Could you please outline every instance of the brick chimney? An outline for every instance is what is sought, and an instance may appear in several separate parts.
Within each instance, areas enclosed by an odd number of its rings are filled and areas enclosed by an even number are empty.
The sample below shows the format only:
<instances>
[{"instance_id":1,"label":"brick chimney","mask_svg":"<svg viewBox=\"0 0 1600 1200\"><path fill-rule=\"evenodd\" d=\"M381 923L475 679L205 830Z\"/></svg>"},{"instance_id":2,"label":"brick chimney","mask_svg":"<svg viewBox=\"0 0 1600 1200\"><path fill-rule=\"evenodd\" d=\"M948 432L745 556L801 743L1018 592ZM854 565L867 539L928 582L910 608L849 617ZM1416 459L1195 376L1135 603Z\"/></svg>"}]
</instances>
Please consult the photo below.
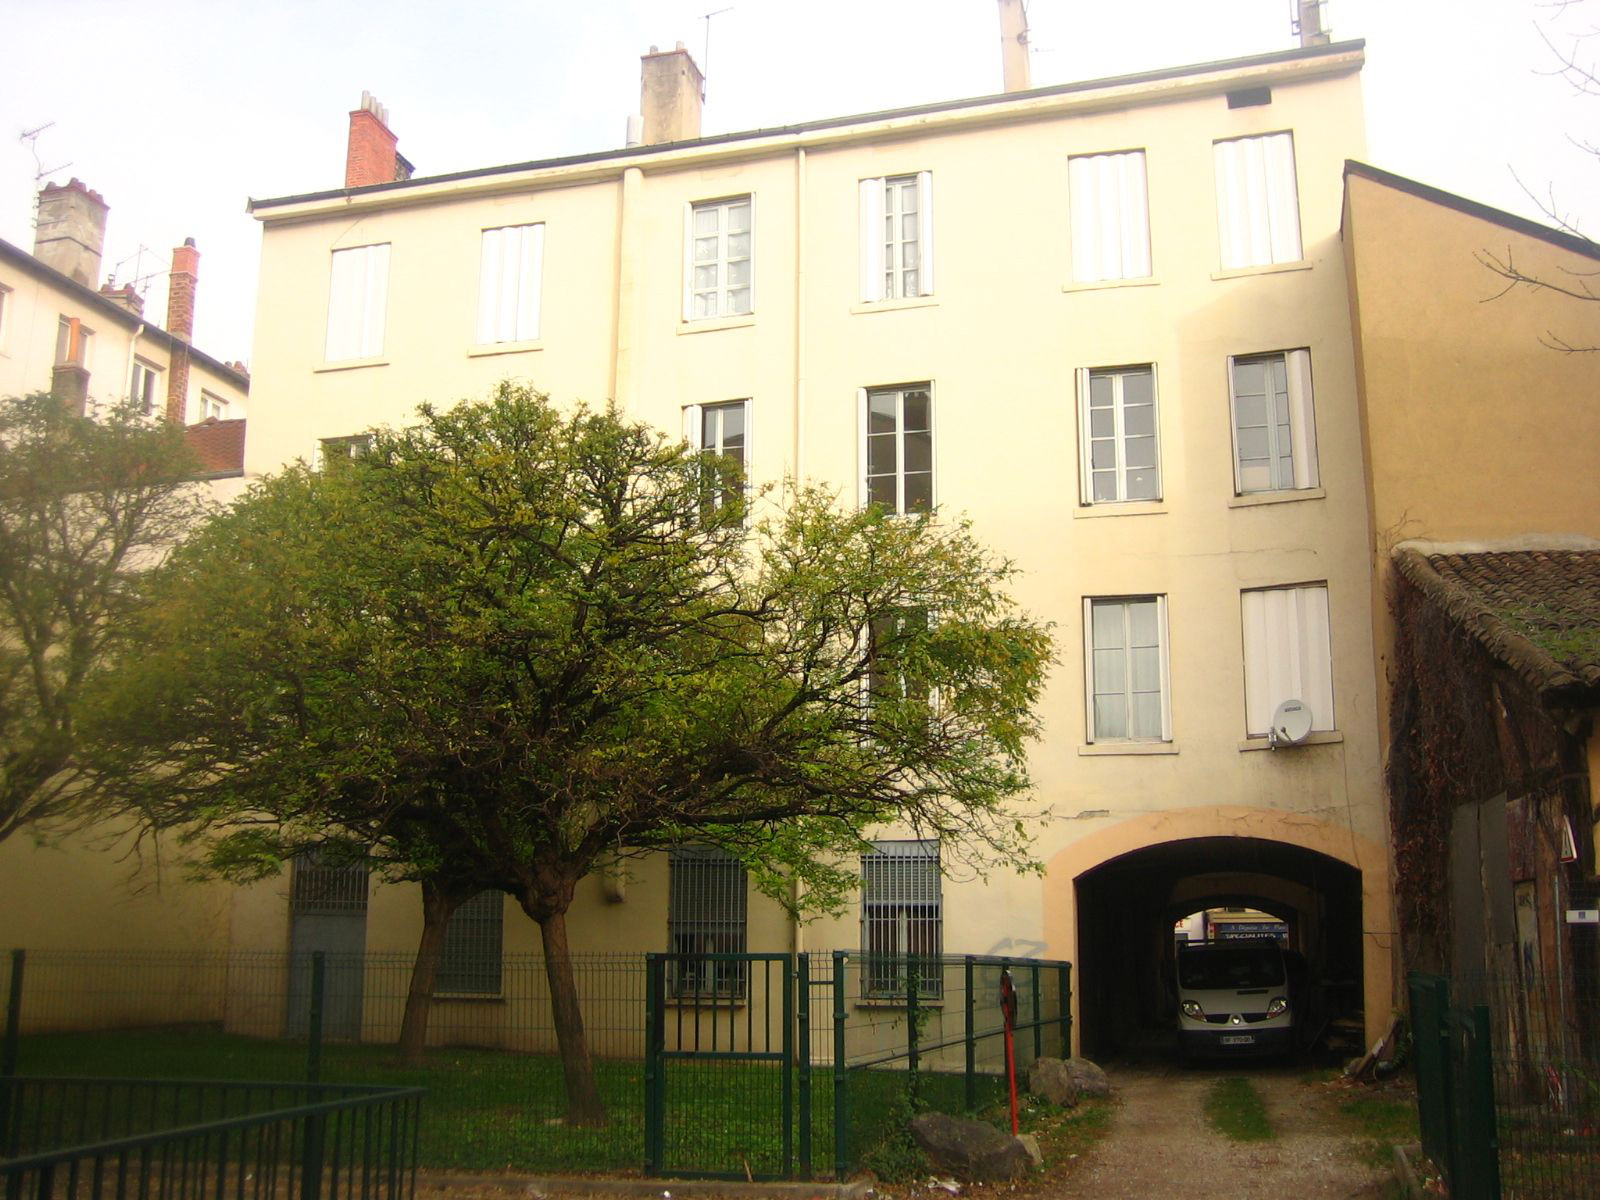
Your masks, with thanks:
<instances>
[{"instance_id":1,"label":"brick chimney","mask_svg":"<svg viewBox=\"0 0 1600 1200\"><path fill-rule=\"evenodd\" d=\"M360 108L350 112L345 187L354 188L409 179L414 169L411 163L397 152L397 136L388 128L388 110L369 93L363 90Z\"/></svg>"},{"instance_id":2,"label":"brick chimney","mask_svg":"<svg viewBox=\"0 0 1600 1200\"><path fill-rule=\"evenodd\" d=\"M641 112L643 120L642 144L653 145L700 138L704 78L681 41L674 50L662 52L654 46L641 59Z\"/></svg>"},{"instance_id":3,"label":"brick chimney","mask_svg":"<svg viewBox=\"0 0 1600 1200\"><path fill-rule=\"evenodd\" d=\"M998 0L1001 32L1001 49L1004 93L1010 93L1029 90L1032 86L1029 52L1029 37L1027 19L1022 0Z\"/></svg>"},{"instance_id":4,"label":"brick chimney","mask_svg":"<svg viewBox=\"0 0 1600 1200\"><path fill-rule=\"evenodd\" d=\"M101 296L122 307L136 317L142 316L144 300L132 283L116 286L108 282L99 289Z\"/></svg>"},{"instance_id":5,"label":"brick chimney","mask_svg":"<svg viewBox=\"0 0 1600 1200\"><path fill-rule=\"evenodd\" d=\"M39 194L34 256L84 286L98 288L108 207L100 195L74 177L67 185L46 185Z\"/></svg>"},{"instance_id":6,"label":"brick chimney","mask_svg":"<svg viewBox=\"0 0 1600 1200\"><path fill-rule=\"evenodd\" d=\"M1332 34L1322 26L1322 6L1325 0L1297 0L1295 30L1299 34L1300 46L1305 47L1330 44Z\"/></svg>"},{"instance_id":7,"label":"brick chimney","mask_svg":"<svg viewBox=\"0 0 1600 1200\"><path fill-rule=\"evenodd\" d=\"M193 238L186 238L182 246L174 248L169 279L166 329L178 342L173 345L167 377L168 387L165 414L168 421L179 424L185 424L190 364L188 345L192 338L199 255Z\"/></svg>"}]
</instances>

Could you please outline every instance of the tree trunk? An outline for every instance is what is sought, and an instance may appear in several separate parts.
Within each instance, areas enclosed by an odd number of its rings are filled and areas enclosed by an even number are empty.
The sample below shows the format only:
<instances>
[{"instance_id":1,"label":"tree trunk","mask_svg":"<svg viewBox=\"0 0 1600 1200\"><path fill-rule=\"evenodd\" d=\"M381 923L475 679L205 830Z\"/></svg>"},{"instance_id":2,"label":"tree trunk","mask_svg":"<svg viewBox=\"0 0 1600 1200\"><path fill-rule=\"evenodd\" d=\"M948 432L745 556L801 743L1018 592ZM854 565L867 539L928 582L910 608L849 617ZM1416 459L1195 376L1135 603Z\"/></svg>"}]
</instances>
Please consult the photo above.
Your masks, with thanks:
<instances>
[{"instance_id":1,"label":"tree trunk","mask_svg":"<svg viewBox=\"0 0 1600 1200\"><path fill-rule=\"evenodd\" d=\"M419 1066L423 1060L427 1028L435 984L443 952L449 918L465 899L429 880L423 880L422 888L424 922L419 946L412 970L398 1045L401 1062L408 1066Z\"/></svg>"},{"instance_id":2,"label":"tree trunk","mask_svg":"<svg viewBox=\"0 0 1600 1200\"><path fill-rule=\"evenodd\" d=\"M545 965L557 1038L561 1056L568 1102L568 1125L600 1128L608 1122L598 1091L580 1009L565 926L565 910L539 917Z\"/></svg>"}]
</instances>

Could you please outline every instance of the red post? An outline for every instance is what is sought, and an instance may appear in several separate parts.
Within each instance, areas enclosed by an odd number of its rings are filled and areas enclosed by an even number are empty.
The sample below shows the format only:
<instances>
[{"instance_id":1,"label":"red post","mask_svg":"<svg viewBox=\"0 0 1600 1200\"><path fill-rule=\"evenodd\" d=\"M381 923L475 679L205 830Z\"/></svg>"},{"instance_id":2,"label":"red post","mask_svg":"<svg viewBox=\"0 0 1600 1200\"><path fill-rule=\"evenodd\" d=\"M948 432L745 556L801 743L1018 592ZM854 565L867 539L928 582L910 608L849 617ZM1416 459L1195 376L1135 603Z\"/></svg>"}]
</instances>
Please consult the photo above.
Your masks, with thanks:
<instances>
[{"instance_id":1,"label":"red post","mask_svg":"<svg viewBox=\"0 0 1600 1200\"><path fill-rule=\"evenodd\" d=\"M1003 969L1001 976L1001 1004L1003 1016L1006 1063L1009 1088L1011 1126L1013 1137L1019 1133L1017 1088L1014 1046L1014 1023L1017 1010L1017 995L1008 969Z\"/></svg>"}]
</instances>

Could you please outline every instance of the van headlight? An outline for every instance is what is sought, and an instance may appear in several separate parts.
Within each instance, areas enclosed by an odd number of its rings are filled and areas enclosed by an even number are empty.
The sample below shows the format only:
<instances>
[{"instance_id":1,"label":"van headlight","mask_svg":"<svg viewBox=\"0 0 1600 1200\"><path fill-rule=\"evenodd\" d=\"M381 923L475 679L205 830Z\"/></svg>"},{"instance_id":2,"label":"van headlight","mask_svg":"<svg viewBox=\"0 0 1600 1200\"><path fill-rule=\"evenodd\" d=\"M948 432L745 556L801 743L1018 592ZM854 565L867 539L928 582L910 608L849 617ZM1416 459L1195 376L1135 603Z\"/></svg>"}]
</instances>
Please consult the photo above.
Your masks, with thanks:
<instances>
[{"instance_id":1,"label":"van headlight","mask_svg":"<svg viewBox=\"0 0 1600 1200\"><path fill-rule=\"evenodd\" d=\"M1205 1013L1199 1004L1192 1000L1186 1000L1181 1003L1180 1008L1183 1015L1192 1019L1199 1020L1205 1020Z\"/></svg>"},{"instance_id":2,"label":"van headlight","mask_svg":"<svg viewBox=\"0 0 1600 1200\"><path fill-rule=\"evenodd\" d=\"M1279 1016L1286 1012L1289 1006L1288 1001L1285 997L1275 997L1269 1004L1266 1013L1267 1017L1271 1018Z\"/></svg>"}]
</instances>

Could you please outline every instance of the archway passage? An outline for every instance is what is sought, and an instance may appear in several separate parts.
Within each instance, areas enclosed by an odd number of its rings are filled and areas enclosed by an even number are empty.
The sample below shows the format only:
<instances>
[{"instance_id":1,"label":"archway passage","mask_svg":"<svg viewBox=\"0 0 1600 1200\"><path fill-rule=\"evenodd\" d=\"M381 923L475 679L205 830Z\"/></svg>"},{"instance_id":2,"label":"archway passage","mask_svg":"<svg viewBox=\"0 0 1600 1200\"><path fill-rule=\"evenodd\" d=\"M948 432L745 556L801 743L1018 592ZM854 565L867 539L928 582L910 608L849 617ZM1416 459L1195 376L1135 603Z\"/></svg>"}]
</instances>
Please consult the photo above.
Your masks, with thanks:
<instances>
[{"instance_id":1,"label":"archway passage","mask_svg":"<svg viewBox=\"0 0 1600 1200\"><path fill-rule=\"evenodd\" d=\"M1358 1040L1363 1022L1362 872L1336 859L1292 844L1250 837L1200 837L1158 843L1112 858L1078 875L1074 881L1077 918L1076 977L1079 996L1079 1040L1084 1053L1101 1059L1174 1040L1176 995L1173 983L1174 922L1201 909L1239 907L1259 910L1286 922L1289 948L1304 956L1307 970L1306 1037L1349 1029Z\"/></svg>"}]
</instances>

